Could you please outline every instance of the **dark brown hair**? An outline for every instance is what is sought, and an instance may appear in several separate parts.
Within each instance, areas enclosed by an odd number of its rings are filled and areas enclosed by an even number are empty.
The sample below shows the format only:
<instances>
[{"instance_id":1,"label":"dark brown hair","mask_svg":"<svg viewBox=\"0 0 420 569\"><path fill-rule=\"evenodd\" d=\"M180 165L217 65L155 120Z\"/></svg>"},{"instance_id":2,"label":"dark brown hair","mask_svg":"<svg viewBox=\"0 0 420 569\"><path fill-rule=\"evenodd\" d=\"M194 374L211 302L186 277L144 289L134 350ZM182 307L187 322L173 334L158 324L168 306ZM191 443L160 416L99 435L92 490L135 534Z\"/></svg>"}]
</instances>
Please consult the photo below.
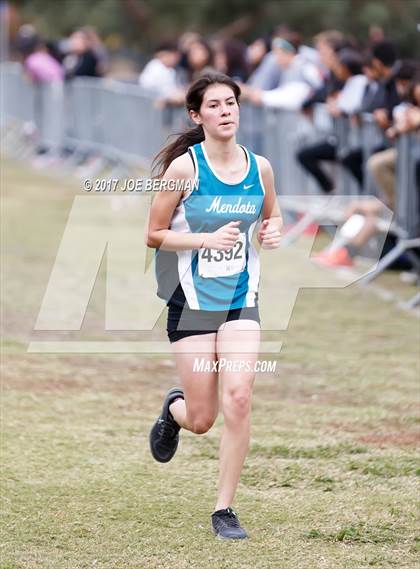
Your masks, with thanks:
<instances>
[{"instance_id":1,"label":"dark brown hair","mask_svg":"<svg viewBox=\"0 0 420 569\"><path fill-rule=\"evenodd\" d=\"M152 171L155 177L159 178L163 176L172 161L186 152L189 146L202 142L205 138L204 131L201 125L196 126L176 135L176 140L164 147L154 159L152 165ZM186 95L186 106L187 112L192 111L199 112L203 101L204 94L210 86L219 84L226 85L231 88L238 104L240 97L240 87L231 78L224 74L220 73L206 73L201 76L190 86Z\"/></svg>"}]
</instances>

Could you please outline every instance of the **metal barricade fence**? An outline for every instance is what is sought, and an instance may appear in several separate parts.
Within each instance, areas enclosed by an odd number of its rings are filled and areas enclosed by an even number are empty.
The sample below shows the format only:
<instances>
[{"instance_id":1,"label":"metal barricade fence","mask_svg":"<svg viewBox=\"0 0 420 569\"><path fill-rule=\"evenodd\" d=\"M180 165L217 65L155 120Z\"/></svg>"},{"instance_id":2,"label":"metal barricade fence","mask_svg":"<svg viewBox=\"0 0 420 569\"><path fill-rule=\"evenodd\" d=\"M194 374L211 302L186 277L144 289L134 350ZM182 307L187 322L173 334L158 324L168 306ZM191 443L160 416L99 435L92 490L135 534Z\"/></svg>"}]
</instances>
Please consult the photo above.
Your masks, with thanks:
<instances>
[{"instance_id":1,"label":"metal barricade fence","mask_svg":"<svg viewBox=\"0 0 420 569\"><path fill-rule=\"evenodd\" d=\"M56 152L61 146L63 138L63 100L64 94L62 81L46 84L34 84L23 72L21 65L17 63L6 62L1 64L0 68L1 80L1 124L3 129L9 126L21 128L27 134L36 129L38 144L42 147Z\"/></svg>"},{"instance_id":2,"label":"metal barricade fence","mask_svg":"<svg viewBox=\"0 0 420 569\"><path fill-rule=\"evenodd\" d=\"M364 181L363 193L366 195L374 195L378 197L381 197L380 193L367 167L367 161L374 152L389 146L389 143L386 139L383 132L374 119L373 115L364 112L361 117L361 124L360 128L361 134L360 138L361 142L363 157Z\"/></svg>"},{"instance_id":3,"label":"metal barricade fence","mask_svg":"<svg viewBox=\"0 0 420 569\"><path fill-rule=\"evenodd\" d=\"M251 149L255 154L264 154L264 134L262 126L264 118L263 115L263 109L249 104L241 104L240 117L240 121L238 133L238 141L244 146Z\"/></svg>"},{"instance_id":4,"label":"metal barricade fence","mask_svg":"<svg viewBox=\"0 0 420 569\"><path fill-rule=\"evenodd\" d=\"M113 82L112 85L105 85L100 98L101 125L107 125L102 130L103 143L110 148L117 149L123 156L127 156L133 162L139 161L143 164L148 165L151 159L159 150L163 142L163 115L161 110L155 107L153 98L149 94L145 93L137 86ZM113 119L116 114L117 120Z\"/></svg>"},{"instance_id":5,"label":"metal barricade fence","mask_svg":"<svg viewBox=\"0 0 420 569\"><path fill-rule=\"evenodd\" d=\"M337 149L336 148L337 162L336 167L338 170L336 177L336 192L340 195L352 195L357 196L362 193L362 188L354 176L341 162L350 156L350 154L355 154L362 150L361 134L359 126L348 119L347 117L340 116L334 119L334 131L336 139Z\"/></svg>"},{"instance_id":6,"label":"metal barricade fence","mask_svg":"<svg viewBox=\"0 0 420 569\"><path fill-rule=\"evenodd\" d=\"M401 232L401 236L405 239L414 239L420 237L420 190L416 184L416 170L420 161L420 135L415 133L401 135L397 142L397 157L396 172L397 176L396 193L395 221Z\"/></svg>"},{"instance_id":7,"label":"metal barricade fence","mask_svg":"<svg viewBox=\"0 0 420 569\"><path fill-rule=\"evenodd\" d=\"M379 262L375 270L361 280L365 283L369 283L391 265L391 263L404 254L409 258L414 268L420 273L420 258L412 249L420 250L420 190L417 184L416 173L420 159L420 139L418 134L405 134L399 137L397 144L395 198L395 217L392 230L397 236L396 244ZM420 303L420 296L416 295L404 305L408 308L413 308Z\"/></svg>"},{"instance_id":8,"label":"metal barricade fence","mask_svg":"<svg viewBox=\"0 0 420 569\"><path fill-rule=\"evenodd\" d=\"M310 180L296 160L296 153L302 145L302 141L306 139L311 131L311 126L303 115L295 112L271 109L264 109L261 113L261 122L262 154L271 162L277 183L277 192L282 195L295 196L310 193L314 186L308 183Z\"/></svg>"},{"instance_id":9,"label":"metal barricade fence","mask_svg":"<svg viewBox=\"0 0 420 569\"><path fill-rule=\"evenodd\" d=\"M148 167L151 157L157 153L163 142L163 112L155 107L153 98L135 85L121 83L104 79L78 78L71 82L67 90L66 104L67 110L66 143L89 151L103 153L107 158Z\"/></svg>"},{"instance_id":10,"label":"metal barricade fence","mask_svg":"<svg viewBox=\"0 0 420 569\"><path fill-rule=\"evenodd\" d=\"M85 151L99 150L100 140L100 124L98 124L98 105L94 105L95 97L95 88L97 84L96 80L78 79L66 85L65 96L65 115L64 119L65 123L64 144L70 148L75 147L81 151Z\"/></svg>"},{"instance_id":11,"label":"metal barricade fence","mask_svg":"<svg viewBox=\"0 0 420 569\"><path fill-rule=\"evenodd\" d=\"M78 78L66 83L60 82L37 84L29 80L25 75L19 63L1 63L1 124L4 129L11 125L23 126L30 124L36 127L38 135L38 145L50 153L58 153L65 148L77 151L99 153L109 159L148 167L151 159L159 150L165 139L165 132L162 110L155 108L153 96L138 86L110 80L91 78Z\"/></svg>"},{"instance_id":12,"label":"metal barricade fence","mask_svg":"<svg viewBox=\"0 0 420 569\"><path fill-rule=\"evenodd\" d=\"M102 155L105 159L149 168L151 160L166 141L168 134L184 130L188 125L188 117L184 108L162 109L156 108L153 97L138 86L107 79L81 78L62 84L35 85L25 77L19 64L1 63L2 127L11 121L36 123L40 136L40 140L50 151L57 152L63 148ZM237 140L270 160L276 177L278 194L285 196L319 195L320 191L296 160L297 150L319 134L319 124L326 125L322 137L328 136L329 117L321 107L317 109L317 122L312 124L302 113L264 108L243 104L241 108L241 121ZM419 216L413 200L417 199L412 148L415 137L402 137L398 143L399 165L397 197L397 223L410 237L417 232ZM338 151L343 152L360 145L365 161L384 140L383 133L368 114L362 117L360 128L352 127L346 119L335 120L335 133L338 143ZM338 190L341 195L355 194L355 186L346 179ZM374 193L371 179L366 174L364 194ZM310 206L302 199L302 212ZM338 180L344 179L340 172Z\"/></svg>"},{"instance_id":13,"label":"metal barricade fence","mask_svg":"<svg viewBox=\"0 0 420 569\"><path fill-rule=\"evenodd\" d=\"M52 154L58 155L61 152L64 135L64 119L65 115L64 102L64 86L61 81L36 86L36 98L39 104L36 122L39 133L40 144Z\"/></svg>"},{"instance_id":14,"label":"metal barricade fence","mask_svg":"<svg viewBox=\"0 0 420 569\"><path fill-rule=\"evenodd\" d=\"M16 121L22 123L28 122L35 123L36 119L37 111L36 90L33 84L24 75L21 65L17 63L6 62L0 64L0 84L1 106L1 123L2 127L11 122Z\"/></svg>"},{"instance_id":15,"label":"metal barricade fence","mask_svg":"<svg viewBox=\"0 0 420 569\"><path fill-rule=\"evenodd\" d=\"M189 128L194 126L194 123L190 120L184 107L176 106L178 107L169 107L164 110L165 119L164 123L165 127L165 132L166 136L178 134Z\"/></svg>"}]
</instances>

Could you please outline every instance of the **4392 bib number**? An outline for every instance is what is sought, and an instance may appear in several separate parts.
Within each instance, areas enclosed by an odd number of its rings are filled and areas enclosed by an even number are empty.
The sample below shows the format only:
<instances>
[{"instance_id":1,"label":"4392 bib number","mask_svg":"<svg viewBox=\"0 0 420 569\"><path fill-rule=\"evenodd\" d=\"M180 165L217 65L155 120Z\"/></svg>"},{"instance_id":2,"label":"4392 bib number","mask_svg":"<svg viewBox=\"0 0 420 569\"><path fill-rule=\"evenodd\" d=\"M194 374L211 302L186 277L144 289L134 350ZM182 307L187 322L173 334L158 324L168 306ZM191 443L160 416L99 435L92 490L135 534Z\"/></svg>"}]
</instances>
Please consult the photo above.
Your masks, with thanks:
<instances>
[{"instance_id":1,"label":"4392 bib number","mask_svg":"<svg viewBox=\"0 0 420 569\"><path fill-rule=\"evenodd\" d=\"M242 272L245 266L246 254L246 238L245 233L240 233L237 241L232 249L225 251L205 248L199 249L198 266L199 275L204 278L209 278L229 276Z\"/></svg>"}]
</instances>

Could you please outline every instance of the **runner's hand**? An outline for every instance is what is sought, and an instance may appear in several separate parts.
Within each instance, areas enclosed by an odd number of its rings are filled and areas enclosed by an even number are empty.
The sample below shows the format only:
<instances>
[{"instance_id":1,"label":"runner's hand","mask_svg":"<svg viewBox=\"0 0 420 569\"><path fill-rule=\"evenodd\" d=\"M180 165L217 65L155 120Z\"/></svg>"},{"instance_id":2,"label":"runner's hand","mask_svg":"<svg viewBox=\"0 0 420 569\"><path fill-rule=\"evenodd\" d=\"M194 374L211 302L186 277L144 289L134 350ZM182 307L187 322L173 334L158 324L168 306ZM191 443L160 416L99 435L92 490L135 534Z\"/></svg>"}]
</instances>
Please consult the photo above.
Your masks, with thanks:
<instances>
[{"instance_id":1,"label":"runner's hand","mask_svg":"<svg viewBox=\"0 0 420 569\"><path fill-rule=\"evenodd\" d=\"M258 239L263 249L273 249L279 247L281 237L281 233L276 227L270 226L269 220L267 219L262 222L262 223L258 233Z\"/></svg>"},{"instance_id":2,"label":"runner's hand","mask_svg":"<svg viewBox=\"0 0 420 569\"><path fill-rule=\"evenodd\" d=\"M212 233L204 233L204 241L202 247L209 249L221 250L226 251L232 248L237 242L240 232L238 225L242 222L238 221L232 221L221 227L216 231Z\"/></svg>"}]
</instances>

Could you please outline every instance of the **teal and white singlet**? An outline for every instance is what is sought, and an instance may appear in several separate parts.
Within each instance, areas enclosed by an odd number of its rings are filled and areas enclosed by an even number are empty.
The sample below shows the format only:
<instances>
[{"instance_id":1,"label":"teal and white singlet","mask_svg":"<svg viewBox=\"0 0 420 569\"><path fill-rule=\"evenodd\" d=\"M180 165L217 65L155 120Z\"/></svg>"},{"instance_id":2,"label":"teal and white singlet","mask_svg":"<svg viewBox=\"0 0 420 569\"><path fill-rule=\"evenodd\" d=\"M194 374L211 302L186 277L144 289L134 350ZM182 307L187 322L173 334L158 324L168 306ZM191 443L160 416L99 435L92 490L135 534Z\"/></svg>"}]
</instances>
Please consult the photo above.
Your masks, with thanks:
<instances>
[{"instance_id":1,"label":"teal and white singlet","mask_svg":"<svg viewBox=\"0 0 420 569\"><path fill-rule=\"evenodd\" d=\"M258 163L253 153L242 147L247 157L247 170L243 179L237 183L230 183L223 180L216 174L209 160L203 143L188 148L195 165L195 188L180 201L174 212L169 229L179 232L191 233L214 232L230 221L239 221L240 238L232 249L228 251L211 250L206 248L173 252L157 250L156 255L156 273L158 284L158 295L166 300L181 305L185 302L191 310L219 311L256 306L260 271L260 265L258 255L251 241L256 224L262 212L264 197L264 188Z\"/></svg>"}]
</instances>

